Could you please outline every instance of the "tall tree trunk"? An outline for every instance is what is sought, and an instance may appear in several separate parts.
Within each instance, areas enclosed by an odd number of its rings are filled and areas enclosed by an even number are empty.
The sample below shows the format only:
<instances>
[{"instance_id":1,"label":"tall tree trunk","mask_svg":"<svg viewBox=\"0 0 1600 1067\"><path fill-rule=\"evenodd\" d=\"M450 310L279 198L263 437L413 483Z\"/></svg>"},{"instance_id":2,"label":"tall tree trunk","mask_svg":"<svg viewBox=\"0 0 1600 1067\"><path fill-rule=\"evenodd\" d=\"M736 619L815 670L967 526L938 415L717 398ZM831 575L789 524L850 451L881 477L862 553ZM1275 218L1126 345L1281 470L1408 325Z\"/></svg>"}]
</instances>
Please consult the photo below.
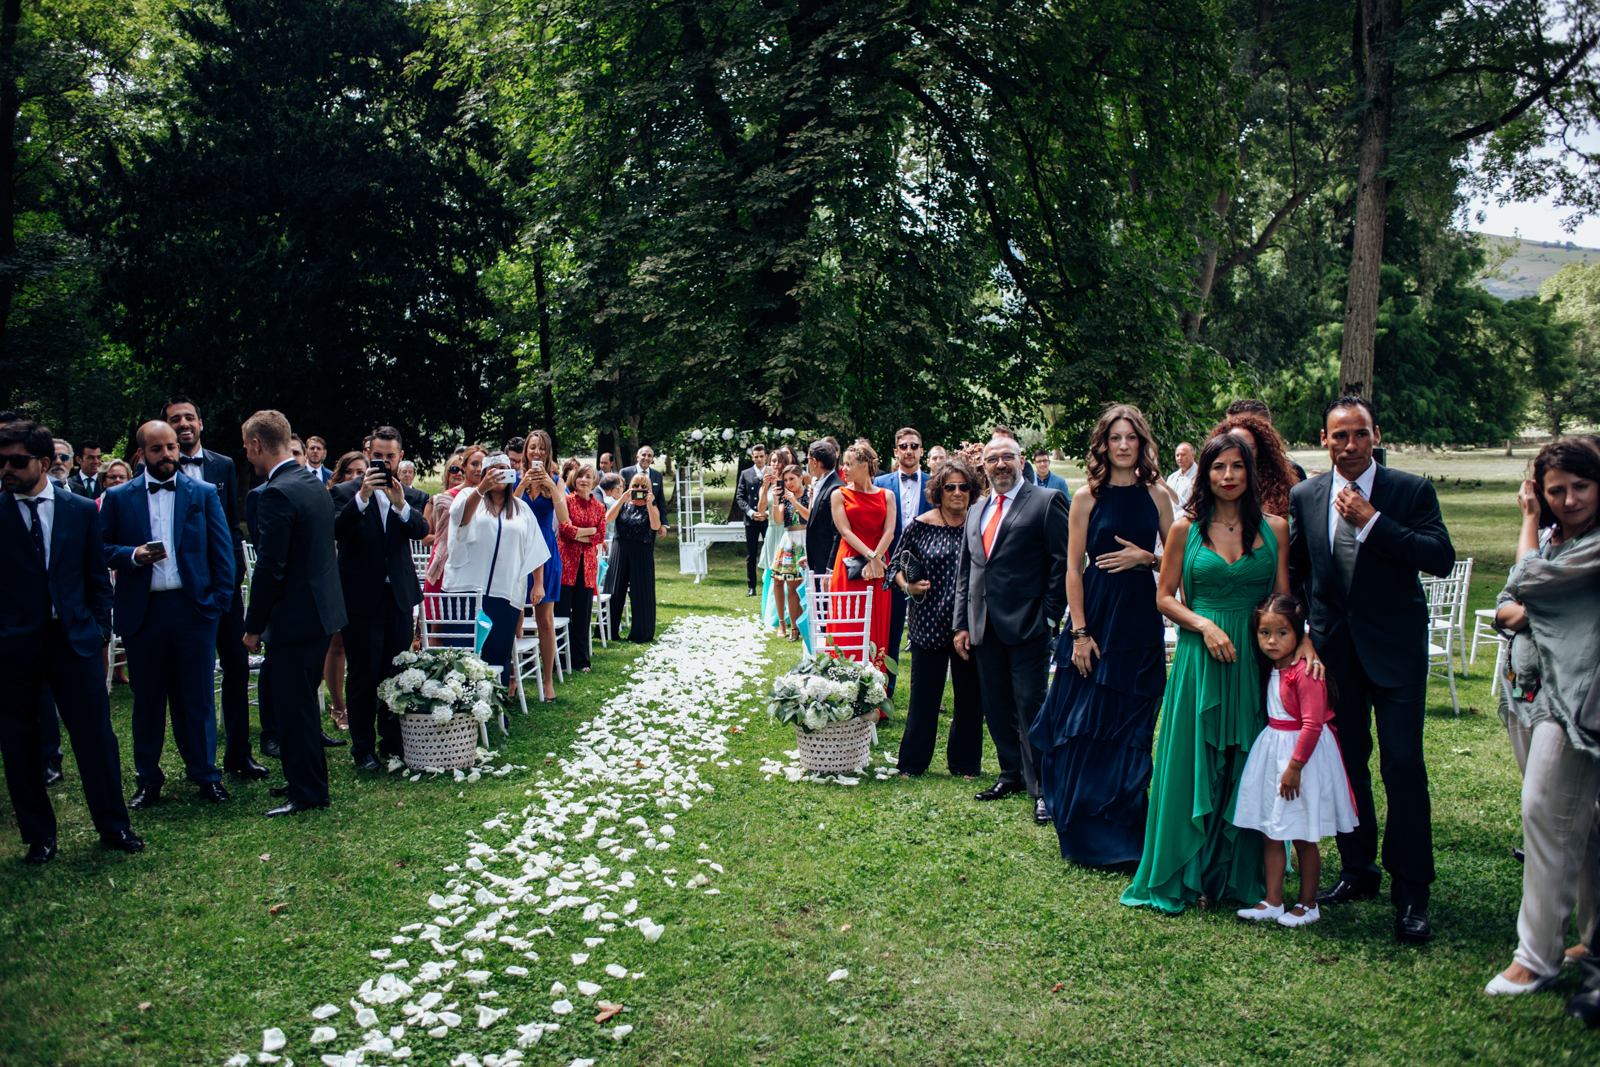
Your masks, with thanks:
<instances>
[{"instance_id":1,"label":"tall tree trunk","mask_svg":"<svg viewBox=\"0 0 1600 1067\"><path fill-rule=\"evenodd\" d=\"M1401 19L1401 0L1361 0L1354 44L1357 69L1363 80L1365 107L1360 120L1359 179L1341 356L1340 387L1343 394L1373 396L1376 323L1379 302L1386 208L1393 182L1382 173L1387 165L1387 143L1392 125L1394 66L1391 45Z\"/></svg>"},{"instance_id":2,"label":"tall tree trunk","mask_svg":"<svg viewBox=\"0 0 1600 1067\"><path fill-rule=\"evenodd\" d=\"M1196 307L1184 311L1180 319L1185 341L1192 344L1196 341L1202 318L1202 310L1208 301L1216 280L1219 255L1218 242L1215 237L1205 237L1202 242L1202 255L1196 277ZM1219 229L1224 222L1231 204L1231 193L1228 188L1219 190L1210 207Z\"/></svg>"},{"instance_id":3,"label":"tall tree trunk","mask_svg":"<svg viewBox=\"0 0 1600 1067\"><path fill-rule=\"evenodd\" d=\"M542 376L541 389L543 408L544 428L551 436L553 452L559 449L556 437L555 407L551 377L552 359L549 310L543 251L540 247L534 255L534 273L537 314L537 326Z\"/></svg>"},{"instance_id":4,"label":"tall tree trunk","mask_svg":"<svg viewBox=\"0 0 1600 1067\"><path fill-rule=\"evenodd\" d=\"M18 39L22 10L21 0L4 0L0 7L0 362L5 359L8 322L16 288L15 259L17 250L15 228L16 215L15 182L17 160L16 137L20 103Z\"/></svg>"}]
</instances>

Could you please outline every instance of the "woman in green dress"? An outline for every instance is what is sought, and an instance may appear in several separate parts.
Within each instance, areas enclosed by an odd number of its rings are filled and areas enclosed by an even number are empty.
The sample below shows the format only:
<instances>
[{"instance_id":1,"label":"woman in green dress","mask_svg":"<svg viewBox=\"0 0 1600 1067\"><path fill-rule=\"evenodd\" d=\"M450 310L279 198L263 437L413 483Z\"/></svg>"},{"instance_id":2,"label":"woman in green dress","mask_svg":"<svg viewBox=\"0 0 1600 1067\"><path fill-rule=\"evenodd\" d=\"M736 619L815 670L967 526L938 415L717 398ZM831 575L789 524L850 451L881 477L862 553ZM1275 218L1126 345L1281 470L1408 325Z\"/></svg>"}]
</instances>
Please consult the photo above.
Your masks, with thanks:
<instances>
[{"instance_id":1,"label":"woman in green dress","mask_svg":"<svg viewBox=\"0 0 1600 1067\"><path fill-rule=\"evenodd\" d=\"M1159 610L1180 628L1160 719L1142 858L1132 884L1121 896L1122 903L1176 913L1197 899L1203 905L1229 898L1250 902L1261 899L1264 891L1261 835L1237 830L1229 820L1249 747L1265 723L1260 674L1249 629L1252 609L1271 592L1287 593L1289 532L1285 519L1263 513L1252 451L1243 439L1228 433L1206 442L1186 517L1173 523L1165 546L1157 596ZM1315 660L1305 639L1300 655Z\"/></svg>"}]
</instances>

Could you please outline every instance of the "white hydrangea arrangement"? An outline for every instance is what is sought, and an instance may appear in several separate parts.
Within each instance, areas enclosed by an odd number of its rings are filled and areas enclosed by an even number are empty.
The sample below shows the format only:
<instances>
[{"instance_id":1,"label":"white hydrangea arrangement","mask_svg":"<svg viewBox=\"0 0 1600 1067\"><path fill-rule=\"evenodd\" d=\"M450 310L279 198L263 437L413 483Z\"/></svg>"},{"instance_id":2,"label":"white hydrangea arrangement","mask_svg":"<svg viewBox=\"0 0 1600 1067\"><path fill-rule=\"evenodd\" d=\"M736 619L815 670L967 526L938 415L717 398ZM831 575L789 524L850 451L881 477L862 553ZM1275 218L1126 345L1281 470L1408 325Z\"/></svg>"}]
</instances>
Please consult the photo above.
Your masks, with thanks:
<instances>
[{"instance_id":1,"label":"white hydrangea arrangement","mask_svg":"<svg viewBox=\"0 0 1600 1067\"><path fill-rule=\"evenodd\" d=\"M888 695L886 675L870 663L823 653L816 655L804 655L794 668L774 681L769 697L768 713L776 723L792 723L807 733L819 731L833 724L878 711L888 714L894 709Z\"/></svg>"},{"instance_id":2,"label":"white hydrangea arrangement","mask_svg":"<svg viewBox=\"0 0 1600 1067\"><path fill-rule=\"evenodd\" d=\"M479 723L498 722L507 702L507 688L498 682L499 671L466 648L442 647L401 652L392 662L399 670L378 685L377 696L396 714L423 714L442 724L459 715L470 715Z\"/></svg>"}]
</instances>

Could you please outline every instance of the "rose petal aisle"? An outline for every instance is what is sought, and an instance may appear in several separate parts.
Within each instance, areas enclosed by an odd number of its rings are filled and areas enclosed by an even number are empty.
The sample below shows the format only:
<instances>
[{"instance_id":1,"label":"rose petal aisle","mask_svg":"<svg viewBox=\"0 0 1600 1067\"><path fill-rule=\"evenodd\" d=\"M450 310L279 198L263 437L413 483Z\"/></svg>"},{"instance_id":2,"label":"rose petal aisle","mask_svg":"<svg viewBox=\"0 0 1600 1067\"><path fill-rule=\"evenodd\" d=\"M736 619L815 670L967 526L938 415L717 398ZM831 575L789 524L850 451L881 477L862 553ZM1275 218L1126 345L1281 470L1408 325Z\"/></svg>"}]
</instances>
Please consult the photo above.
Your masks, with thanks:
<instances>
[{"instance_id":1,"label":"rose petal aisle","mask_svg":"<svg viewBox=\"0 0 1600 1067\"><path fill-rule=\"evenodd\" d=\"M665 866L678 836L673 820L715 790L699 771L706 762L726 767L730 721L745 722L739 707L769 661L750 650L762 647L765 631L751 616L697 616L680 619L634 662L632 680L605 703L554 771L524 793L531 801L515 815L508 812L464 830L465 856L444 869L452 876L423 899L386 945L369 948L375 970L358 988L331 995L305 1019L264 1029L261 1050L230 1056L228 1067L291 1062L296 1055L333 1067L420 1059L456 1067L511 1067L547 1034L592 1013L608 1037L622 1043L636 1028L620 1019L625 984L645 973L631 968L667 928L643 913L642 903L667 891L717 893L709 877L725 873L703 845L680 861L688 870ZM584 951L553 960L566 976L547 987L531 978L530 966L559 934L565 940L582 936Z\"/></svg>"}]
</instances>

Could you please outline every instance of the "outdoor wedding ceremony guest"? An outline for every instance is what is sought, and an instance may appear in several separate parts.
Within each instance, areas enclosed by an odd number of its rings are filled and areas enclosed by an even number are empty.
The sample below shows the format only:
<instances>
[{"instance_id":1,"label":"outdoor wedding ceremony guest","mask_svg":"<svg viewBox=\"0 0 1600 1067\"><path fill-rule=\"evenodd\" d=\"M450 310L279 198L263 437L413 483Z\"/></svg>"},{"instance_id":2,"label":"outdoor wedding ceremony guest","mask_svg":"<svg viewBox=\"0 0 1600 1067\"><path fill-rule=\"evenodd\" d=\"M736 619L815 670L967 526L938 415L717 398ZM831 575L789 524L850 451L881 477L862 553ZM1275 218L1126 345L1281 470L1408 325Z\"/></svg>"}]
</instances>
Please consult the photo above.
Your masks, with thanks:
<instances>
[{"instance_id":1,"label":"outdoor wedding ceremony guest","mask_svg":"<svg viewBox=\"0 0 1600 1067\"><path fill-rule=\"evenodd\" d=\"M411 647L414 608L423 601L409 542L426 536L429 528L422 512L428 498L419 491L406 488L395 475L403 456L401 431L386 424L373 431L365 474L359 480L350 478L330 488L336 511L334 534L338 544L338 570L348 619L339 636L348 666L347 721L351 736L351 754L359 770L384 771L380 758L400 757L403 753L398 716L378 702L377 687L393 670L394 657Z\"/></svg>"},{"instance_id":2,"label":"outdoor wedding ceremony guest","mask_svg":"<svg viewBox=\"0 0 1600 1067\"><path fill-rule=\"evenodd\" d=\"M1178 444L1174 450L1176 469L1165 478L1166 483L1172 489L1180 507L1186 506L1194 486L1197 470L1193 445L1186 440Z\"/></svg>"},{"instance_id":3,"label":"outdoor wedding ceremony guest","mask_svg":"<svg viewBox=\"0 0 1600 1067\"><path fill-rule=\"evenodd\" d=\"M623 469L620 473L626 482L631 486L634 475L642 472L648 475L657 508L664 508L666 502L663 475L652 466L656 455L650 445L642 445L636 453L636 463Z\"/></svg>"},{"instance_id":4,"label":"outdoor wedding ceremony guest","mask_svg":"<svg viewBox=\"0 0 1600 1067\"><path fill-rule=\"evenodd\" d=\"M52 438L52 460L48 473L54 483L73 495L82 495L73 492L68 482L73 458L73 449L69 441L59 438Z\"/></svg>"},{"instance_id":5,"label":"outdoor wedding ceremony guest","mask_svg":"<svg viewBox=\"0 0 1600 1067\"><path fill-rule=\"evenodd\" d=\"M808 468L812 479L810 507L811 514L806 531L806 552L807 564L814 573L831 575L834 569L834 557L838 542L838 533L834 522L831 497L843 484L837 471L839 456L837 444L825 438L812 443L808 451Z\"/></svg>"},{"instance_id":6,"label":"outdoor wedding ceremony guest","mask_svg":"<svg viewBox=\"0 0 1600 1067\"><path fill-rule=\"evenodd\" d=\"M1248 904L1263 899L1263 844L1259 833L1242 833L1226 820L1251 746L1265 723L1260 671L1255 660L1250 626L1253 610L1268 594L1288 592L1289 525L1281 518L1264 512L1253 450L1241 437L1227 434L1207 440L1198 459L1199 474L1185 514L1172 523L1164 553L1157 594L1159 610L1180 629L1161 711L1141 860L1131 886L1121 895L1121 903L1175 913L1200 900L1203 907L1231 898Z\"/></svg>"},{"instance_id":7,"label":"outdoor wedding ceremony guest","mask_svg":"<svg viewBox=\"0 0 1600 1067\"><path fill-rule=\"evenodd\" d=\"M445 593L481 593L480 606L491 621L491 631L482 644L480 655L486 663L500 668L502 684L512 685L514 641L520 629L524 603L540 604L546 587L543 575L552 558L538 520L527 503L514 492L516 477L508 458L502 452L484 458L481 477L475 489L461 489L451 506L450 552L444 579Z\"/></svg>"},{"instance_id":8,"label":"outdoor wedding ceremony guest","mask_svg":"<svg viewBox=\"0 0 1600 1067\"><path fill-rule=\"evenodd\" d=\"M202 798L215 804L229 800L216 765L217 740L214 657L218 624L237 592L232 541L218 494L213 486L180 472L178 439L170 424L151 420L138 428L134 437L146 461L143 474L102 497L100 521L107 563L116 573L113 620L126 652L134 695L131 719L136 789L127 806L134 810L158 804L165 777L160 765L169 704L173 735L188 777ZM147 547L159 541L159 552Z\"/></svg>"},{"instance_id":9,"label":"outdoor wedding ceremony guest","mask_svg":"<svg viewBox=\"0 0 1600 1067\"><path fill-rule=\"evenodd\" d=\"M1228 416L1211 431L1212 438L1230 433L1241 438L1253 451L1257 476L1261 489L1263 511L1286 519L1289 514L1289 497L1291 489L1302 480L1288 457L1286 446L1269 421L1257 413L1240 413Z\"/></svg>"},{"instance_id":10,"label":"outdoor wedding ceremony guest","mask_svg":"<svg viewBox=\"0 0 1600 1067\"><path fill-rule=\"evenodd\" d=\"M570 491L565 500L569 520L560 524L561 585L557 616L567 618L573 668L584 673L591 671L592 605L598 594L598 547L606 537L605 505L595 492L597 473L588 463L581 463L569 476L567 487Z\"/></svg>"},{"instance_id":11,"label":"outdoor wedding ceremony guest","mask_svg":"<svg viewBox=\"0 0 1600 1067\"><path fill-rule=\"evenodd\" d=\"M1288 594L1271 594L1255 609L1250 626L1255 659L1264 674L1267 723L1250 747L1230 820L1237 828L1259 832L1264 838L1265 893L1260 904L1236 911L1238 917L1252 921L1273 921L1290 928L1317 922L1321 916L1316 897L1321 869L1320 839L1353 830L1357 821L1354 801L1333 734L1322 730L1332 717L1327 681L1310 676L1305 663L1296 661L1296 653L1306 631L1307 611L1300 599ZM1284 898L1284 880L1287 864L1286 845L1292 841L1300 879L1300 900L1288 906Z\"/></svg>"},{"instance_id":12,"label":"outdoor wedding ceremony guest","mask_svg":"<svg viewBox=\"0 0 1600 1067\"><path fill-rule=\"evenodd\" d=\"M330 802L323 733L320 728L317 693L330 639L347 621L335 550L333 498L318 479L296 463L289 451L290 424L280 412L268 409L254 413L241 427L246 460L264 481L256 495L250 529L257 556L245 618L243 644L251 654L267 644L261 684L268 690L286 784L271 791L286 800L266 813L271 818L328 806Z\"/></svg>"},{"instance_id":13,"label":"outdoor wedding ceremony guest","mask_svg":"<svg viewBox=\"0 0 1600 1067\"><path fill-rule=\"evenodd\" d=\"M475 489L481 477L482 463L487 453L482 445L465 446L453 455L447 468L443 491L430 502L432 512L430 521L433 541L422 587L424 593L437 593L443 591L443 580L449 557L450 512L452 504L463 489ZM437 644L437 635L429 635L429 644Z\"/></svg>"},{"instance_id":14,"label":"outdoor wedding ceremony guest","mask_svg":"<svg viewBox=\"0 0 1600 1067\"><path fill-rule=\"evenodd\" d=\"M305 465L307 470L315 476L325 485L337 484L338 471L329 472L323 464L328 452L325 440L318 436L312 436L304 440Z\"/></svg>"},{"instance_id":15,"label":"outdoor wedding ceremony guest","mask_svg":"<svg viewBox=\"0 0 1600 1067\"><path fill-rule=\"evenodd\" d=\"M832 592L856 592L873 589L868 619L836 607L828 619L827 629L842 636L863 634L871 649L863 649L862 659L883 671L890 629L890 598L883 588L889 546L897 530L891 492L872 483L878 460L870 445L858 441L845 450L841 469L844 485L829 497L834 525L839 533L840 543L830 586ZM859 561L859 577L850 578L850 560Z\"/></svg>"},{"instance_id":16,"label":"outdoor wedding ceremony guest","mask_svg":"<svg viewBox=\"0 0 1600 1067\"><path fill-rule=\"evenodd\" d=\"M305 447L298 435L291 435L289 449L291 457L295 460L298 465L304 468L306 464Z\"/></svg>"},{"instance_id":17,"label":"outdoor wedding ceremony guest","mask_svg":"<svg viewBox=\"0 0 1600 1067\"><path fill-rule=\"evenodd\" d=\"M930 475L938 469L948 456L947 450L942 445L935 445L928 449L926 455L928 468Z\"/></svg>"},{"instance_id":18,"label":"outdoor wedding ceremony guest","mask_svg":"<svg viewBox=\"0 0 1600 1067\"><path fill-rule=\"evenodd\" d=\"M1512 964L1488 983L1485 992L1496 996L1538 991L1555 980L1564 961L1564 940L1568 924L1576 917L1581 943L1594 938L1597 877L1600 873L1600 740L1581 726L1581 714L1600 671L1600 533L1597 529L1597 507L1600 503L1600 453L1587 439L1565 438L1544 446L1534 460L1533 479L1524 482L1517 498L1523 514L1517 562L1497 600L1496 624L1514 633L1509 656L1514 682L1500 687L1500 712L1523 776L1522 813L1525 852L1522 901L1517 924L1519 943ZM1552 534L1541 548L1540 531L1552 527Z\"/></svg>"},{"instance_id":19,"label":"outdoor wedding ceremony guest","mask_svg":"<svg viewBox=\"0 0 1600 1067\"><path fill-rule=\"evenodd\" d=\"M543 585L538 598L530 596L527 603L533 606L539 644L542 699L548 701L556 699L553 676L556 653L555 614L563 582L562 562L557 532L559 526L569 522L566 486L552 475L550 468L555 462L553 443L547 431L534 429L525 438L524 462L525 470L515 488L516 493L530 509L544 539L548 561L541 570Z\"/></svg>"},{"instance_id":20,"label":"outdoor wedding ceremony guest","mask_svg":"<svg viewBox=\"0 0 1600 1067\"><path fill-rule=\"evenodd\" d=\"M1046 693L1051 629L1066 611L1070 504L1063 493L1026 484L1022 478L1023 459L1017 440L996 430L982 451L991 493L967 512L955 601L953 647L960 657L974 656L983 693L984 714L1001 771L994 786L975 795L978 801L992 801L1025 789L1033 804L1032 816L1038 824L1050 821L1042 796L1039 755L1027 738Z\"/></svg>"},{"instance_id":21,"label":"outdoor wedding ceremony guest","mask_svg":"<svg viewBox=\"0 0 1600 1067\"><path fill-rule=\"evenodd\" d=\"M1154 728L1166 681L1164 631L1151 572L1157 564L1156 545L1172 527L1173 513L1169 496L1161 490L1155 442L1143 414L1130 404L1107 407L1090 434L1085 485L1076 492L1070 512L1066 588L1070 617L1068 631L1057 643L1050 692L1032 726L1030 742L1039 753L1044 801L1055 824L1063 859L1101 867L1138 861L1142 853Z\"/></svg>"},{"instance_id":22,"label":"outdoor wedding ceremony guest","mask_svg":"<svg viewBox=\"0 0 1600 1067\"><path fill-rule=\"evenodd\" d=\"M510 460L512 469L520 474L524 469L526 437L516 436L511 438L506 442L503 450Z\"/></svg>"},{"instance_id":23,"label":"outdoor wedding ceremony guest","mask_svg":"<svg viewBox=\"0 0 1600 1067\"><path fill-rule=\"evenodd\" d=\"M243 644L244 598L237 587L225 613L218 619L216 657L222 673L220 690L224 739L222 770L247 781L267 778L268 769L254 759L250 737L250 711L249 700L250 666ZM216 488L233 545L235 586L242 586L246 575L244 537L238 515L239 485L238 468L233 458L203 446L204 423L193 399L177 393L163 402L158 417L172 427L178 438L180 469L190 477L210 484ZM263 745L267 736L267 721L261 720Z\"/></svg>"},{"instance_id":24,"label":"outdoor wedding ceremony guest","mask_svg":"<svg viewBox=\"0 0 1600 1067\"><path fill-rule=\"evenodd\" d=\"M128 853L142 850L145 842L131 830L122 792L119 746L112 725L100 653L111 632L112 591L98 515L92 502L56 488L45 474L54 454L50 430L23 419L0 424L0 549L7 563L0 571L0 747L9 795L29 864L44 865L57 854L57 823L46 785L40 718L41 693L47 684L71 741L88 810L103 846Z\"/></svg>"},{"instance_id":25,"label":"outdoor wedding ceremony guest","mask_svg":"<svg viewBox=\"0 0 1600 1067\"><path fill-rule=\"evenodd\" d=\"M1382 858L1391 879L1391 902L1396 909L1395 934L1402 941L1423 942L1434 936L1426 915L1434 869L1430 802L1423 744L1427 682L1428 606L1417 572L1448 576L1457 556L1429 480L1378 465L1371 454L1381 438L1373 407L1364 397L1346 396L1333 401L1325 410L1322 437L1335 469L1294 487L1291 495L1292 569L1295 588L1304 588L1310 607L1310 635L1338 692L1338 734L1346 771L1356 799L1359 824L1353 833L1337 835L1342 869L1335 885L1319 894L1319 902L1339 904L1378 893L1378 832L1369 766L1375 722L1387 805Z\"/></svg>"},{"instance_id":26,"label":"outdoor wedding ceremony guest","mask_svg":"<svg viewBox=\"0 0 1600 1067\"><path fill-rule=\"evenodd\" d=\"M416 475L414 462L409 459L403 459L399 465L397 475L400 482L407 489L413 488Z\"/></svg>"},{"instance_id":27,"label":"outdoor wedding ceremony guest","mask_svg":"<svg viewBox=\"0 0 1600 1067\"><path fill-rule=\"evenodd\" d=\"M757 563L758 588L761 596L761 614L764 622L785 637L788 632L784 622L786 611L777 579L772 570L787 536L780 504L785 490L782 472L795 463L792 450L787 446L780 446L769 456L758 491L756 515L767 525ZM804 603L809 601L802 588L798 593ZM807 496L802 473L802 496ZM798 558L805 557L802 549Z\"/></svg>"},{"instance_id":28,"label":"outdoor wedding ceremony guest","mask_svg":"<svg viewBox=\"0 0 1600 1067\"><path fill-rule=\"evenodd\" d=\"M946 460L926 479L926 510L909 523L903 533L890 570L891 579L909 600L908 633L911 649L908 706L897 764L901 776L916 777L928 771L935 749L947 671L954 691L946 753L948 773L971 780L981 774L983 709L976 662L954 653L954 609L966 515L972 501L982 496L983 476L962 457ZM909 584L900 562L908 554L921 566L922 578Z\"/></svg>"},{"instance_id":29,"label":"outdoor wedding ceremony guest","mask_svg":"<svg viewBox=\"0 0 1600 1067\"><path fill-rule=\"evenodd\" d=\"M128 463L120 459L114 459L108 461L101 467L97 481L97 487L100 491L96 498L98 504L105 491L127 482L132 479L132 470Z\"/></svg>"},{"instance_id":30,"label":"outdoor wedding ceremony guest","mask_svg":"<svg viewBox=\"0 0 1600 1067\"><path fill-rule=\"evenodd\" d=\"M921 471L922 447L921 433L907 426L895 432L895 469L875 477L874 484L892 494L895 527L886 562L892 559L899 551L901 537L928 505L927 486L929 476ZM906 619L907 608L905 595L898 585L892 585L888 591L890 617L887 656L898 663ZM893 697L897 676L891 673L888 678L888 693Z\"/></svg>"},{"instance_id":31,"label":"outdoor wedding ceremony guest","mask_svg":"<svg viewBox=\"0 0 1600 1067\"><path fill-rule=\"evenodd\" d=\"M771 484L772 469L768 462L767 450L764 444L758 443L750 447L752 466L739 473L734 500L735 507L743 516L746 550L747 596L758 596L758 567L768 528L767 513L763 506L762 491L764 484Z\"/></svg>"},{"instance_id":32,"label":"outdoor wedding ceremony guest","mask_svg":"<svg viewBox=\"0 0 1600 1067\"><path fill-rule=\"evenodd\" d=\"M611 453L606 452L600 454L597 459L597 468L602 476L608 475L614 473L613 467L614 461Z\"/></svg>"},{"instance_id":33,"label":"outdoor wedding ceremony guest","mask_svg":"<svg viewBox=\"0 0 1600 1067\"><path fill-rule=\"evenodd\" d=\"M807 504L809 495L803 484L803 470L791 461L782 469L782 484L772 488L768 508L774 529L768 533L767 542L776 545L768 568L773 586L773 600L777 609L779 635L792 642L800 641L804 636L803 630L807 623L805 605L809 603L805 546L806 525L811 512ZM793 459L788 449L783 447L778 453L782 458Z\"/></svg>"},{"instance_id":34,"label":"outdoor wedding ceremony guest","mask_svg":"<svg viewBox=\"0 0 1600 1067\"><path fill-rule=\"evenodd\" d=\"M328 696L328 714L340 731L349 730L345 689L347 669L347 659L342 629L332 635L324 666L324 682ZM341 456L326 484L330 492L337 487L348 483L361 484L366 477L368 464L364 452L349 452ZM337 743L342 747L345 743L341 738Z\"/></svg>"},{"instance_id":35,"label":"outdoor wedding ceremony guest","mask_svg":"<svg viewBox=\"0 0 1600 1067\"><path fill-rule=\"evenodd\" d=\"M97 508L102 507L105 492L130 480L133 476L131 466L121 459L111 459L101 467L98 478L98 488L102 491L95 501ZM114 667L109 664L110 645L102 648L102 666L109 668L112 681L117 684L127 684L124 663L117 663ZM59 767L47 766L47 784L54 784L52 770L59 776ZM59 740L51 743L52 753L59 752ZM56 737L60 733L57 726Z\"/></svg>"},{"instance_id":36,"label":"outdoor wedding ceremony guest","mask_svg":"<svg viewBox=\"0 0 1600 1067\"><path fill-rule=\"evenodd\" d=\"M633 476L626 490L610 504L603 519L612 532L613 549L608 575L610 600L611 639L619 640L625 600L631 602L631 626L627 640L637 643L650 642L654 636L656 607L655 598L654 543L661 526L655 495L647 473L639 472Z\"/></svg>"},{"instance_id":37,"label":"outdoor wedding ceremony guest","mask_svg":"<svg viewBox=\"0 0 1600 1067\"><path fill-rule=\"evenodd\" d=\"M1258 416L1268 424L1272 424L1272 417L1269 407L1265 402L1255 398L1238 398L1231 402L1224 413L1224 418L1231 418L1236 415L1247 414ZM1305 481L1307 477L1305 470L1290 458L1287 463L1299 482Z\"/></svg>"},{"instance_id":38,"label":"outdoor wedding ceremony guest","mask_svg":"<svg viewBox=\"0 0 1600 1067\"><path fill-rule=\"evenodd\" d=\"M1042 447L1036 450L1033 460L1033 484L1057 490L1071 498L1072 494L1065 479L1051 472L1051 453L1049 449Z\"/></svg>"},{"instance_id":39,"label":"outdoor wedding ceremony guest","mask_svg":"<svg viewBox=\"0 0 1600 1067\"><path fill-rule=\"evenodd\" d=\"M68 486L75 494L93 499L98 499L105 487L100 479L100 473L102 462L102 451L97 440L91 438L79 441L75 449L75 460L79 469L68 479Z\"/></svg>"}]
</instances>

